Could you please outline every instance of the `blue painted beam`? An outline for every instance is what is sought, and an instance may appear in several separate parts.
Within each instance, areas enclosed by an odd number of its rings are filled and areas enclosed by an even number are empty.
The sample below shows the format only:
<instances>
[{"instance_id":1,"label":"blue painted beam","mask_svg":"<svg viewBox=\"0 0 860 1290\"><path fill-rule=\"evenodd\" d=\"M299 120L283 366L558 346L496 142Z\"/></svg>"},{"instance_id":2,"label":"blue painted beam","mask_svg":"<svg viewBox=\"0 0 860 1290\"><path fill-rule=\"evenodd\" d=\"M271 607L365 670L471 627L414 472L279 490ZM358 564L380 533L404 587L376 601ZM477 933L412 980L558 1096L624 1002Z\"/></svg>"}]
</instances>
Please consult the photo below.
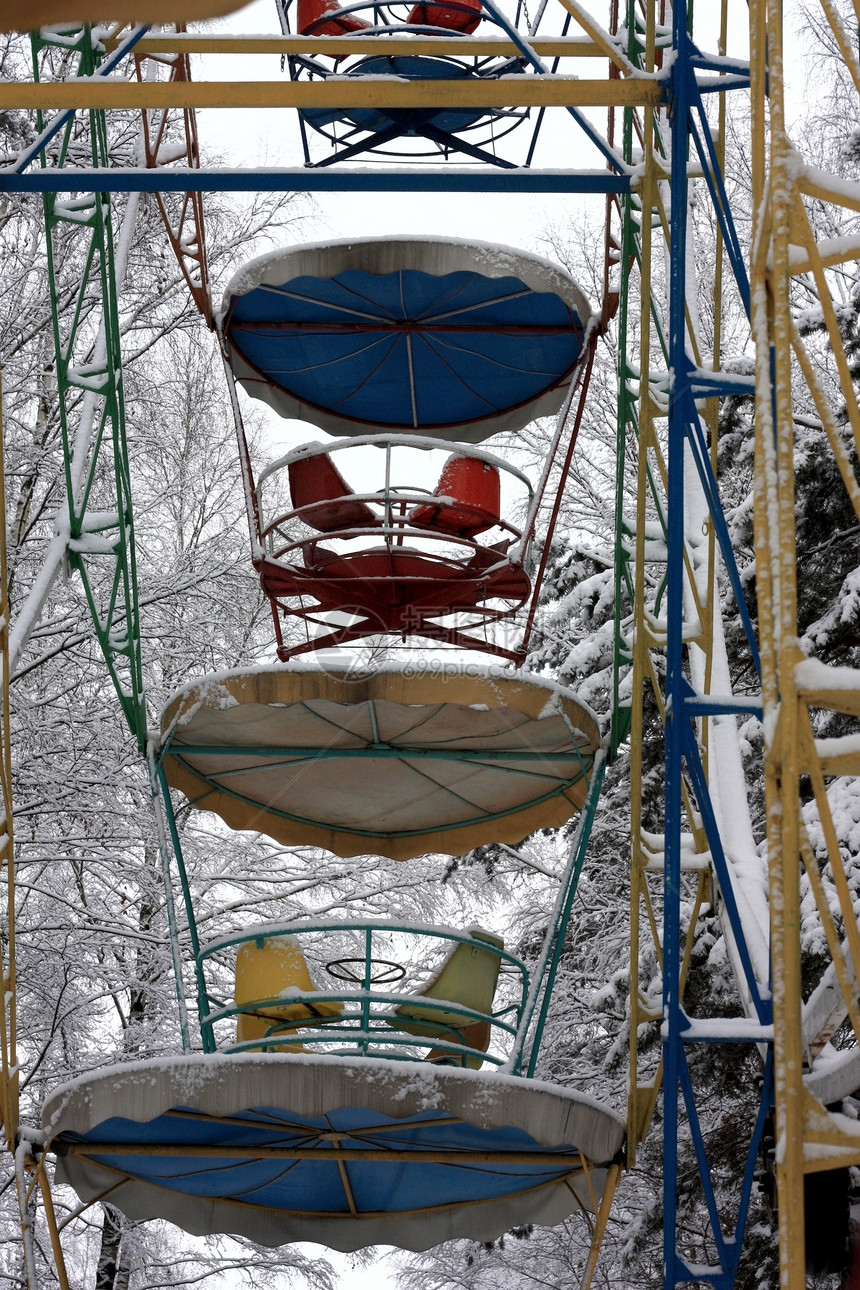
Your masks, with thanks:
<instances>
[{"instance_id":1,"label":"blue painted beam","mask_svg":"<svg viewBox=\"0 0 860 1290\"><path fill-rule=\"evenodd\" d=\"M700 94L721 93L734 89L743 90L748 90L750 86L749 76L726 76L704 79L696 78L697 88Z\"/></svg>"},{"instance_id":2,"label":"blue painted beam","mask_svg":"<svg viewBox=\"0 0 860 1290\"><path fill-rule=\"evenodd\" d=\"M201 170L187 168L129 169L45 169L24 175L0 169L0 192L229 192L233 191L264 192L471 192L591 193L600 195L629 192L630 177L600 170L564 172L521 169L501 172L452 170L442 166L433 169L385 171L372 170L334 171L309 168L257 169L208 168Z\"/></svg>"},{"instance_id":3,"label":"blue painted beam","mask_svg":"<svg viewBox=\"0 0 860 1290\"><path fill-rule=\"evenodd\" d=\"M729 714L740 715L753 715L762 720L763 710L761 699L736 697L715 700L710 696L693 696L684 703L684 709L689 718L702 717L710 717Z\"/></svg>"},{"instance_id":4,"label":"blue painted beam","mask_svg":"<svg viewBox=\"0 0 860 1290\"><path fill-rule=\"evenodd\" d=\"M690 392L693 398L720 397L733 397L752 396L755 391L754 378L740 378L733 374L728 374L724 376L717 372L710 374L705 373L698 369L691 379Z\"/></svg>"}]
</instances>

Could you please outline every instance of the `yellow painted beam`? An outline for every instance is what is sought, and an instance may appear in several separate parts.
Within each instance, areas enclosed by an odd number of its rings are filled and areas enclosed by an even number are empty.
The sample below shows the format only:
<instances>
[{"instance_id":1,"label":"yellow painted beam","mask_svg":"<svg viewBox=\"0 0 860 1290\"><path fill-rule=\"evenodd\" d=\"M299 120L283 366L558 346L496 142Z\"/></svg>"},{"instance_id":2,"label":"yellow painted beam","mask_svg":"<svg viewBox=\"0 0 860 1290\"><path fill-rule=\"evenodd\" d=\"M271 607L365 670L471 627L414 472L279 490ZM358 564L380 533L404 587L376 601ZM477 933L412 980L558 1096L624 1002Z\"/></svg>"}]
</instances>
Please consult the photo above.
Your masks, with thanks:
<instances>
[{"instance_id":1,"label":"yellow painted beam","mask_svg":"<svg viewBox=\"0 0 860 1290\"><path fill-rule=\"evenodd\" d=\"M0 109L27 109L270 108L499 108L519 106L563 107L656 106L660 100L659 83L627 80L589 80L545 75L520 75L492 81L412 81L368 77L308 82L142 82L95 78L43 83L0 84Z\"/></svg>"},{"instance_id":2,"label":"yellow painted beam","mask_svg":"<svg viewBox=\"0 0 860 1290\"><path fill-rule=\"evenodd\" d=\"M811 1174L860 1165L860 1146L838 1148L834 1146L830 1154L822 1154L824 1148L816 1142L813 1147L814 1154L806 1159L804 1163L804 1174Z\"/></svg>"},{"instance_id":3,"label":"yellow painted beam","mask_svg":"<svg viewBox=\"0 0 860 1290\"><path fill-rule=\"evenodd\" d=\"M860 211L860 183L841 183L834 177L833 182L828 182L830 177L824 172L806 166L797 187L804 195L818 199L826 203L837 205L844 209Z\"/></svg>"},{"instance_id":4,"label":"yellow painted beam","mask_svg":"<svg viewBox=\"0 0 860 1290\"><path fill-rule=\"evenodd\" d=\"M831 267L860 259L860 239L852 239L850 244L835 250L821 252L820 247L817 259L823 268ZM790 263L790 271L793 277L812 272L814 265L810 256L795 255L793 248Z\"/></svg>"},{"instance_id":5,"label":"yellow painted beam","mask_svg":"<svg viewBox=\"0 0 860 1290\"><path fill-rule=\"evenodd\" d=\"M336 37L255 35L179 34L166 33L145 37L135 45L134 54L257 54L329 56L348 56L354 54L435 55L516 57L521 52L508 37L462 37L455 39L426 36L346 36ZM532 39L531 48L541 57L603 58L607 55L597 43L587 38L569 37ZM113 52L121 42L116 38L103 41L106 52Z\"/></svg>"},{"instance_id":6,"label":"yellow painted beam","mask_svg":"<svg viewBox=\"0 0 860 1290\"><path fill-rule=\"evenodd\" d=\"M825 687L811 689L798 687L797 693L799 699L809 707L820 708L846 715L860 717L860 690L852 690L845 688L837 688L829 689Z\"/></svg>"},{"instance_id":7,"label":"yellow painted beam","mask_svg":"<svg viewBox=\"0 0 860 1290\"><path fill-rule=\"evenodd\" d=\"M822 756L816 759L815 764L824 776L829 777L850 775L855 776L860 775L860 753L845 753L829 756Z\"/></svg>"},{"instance_id":8,"label":"yellow painted beam","mask_svg":"<svg viewBox=\"0 0 860 1290\"><path fill-rule=\"evenodd\" d=\"M851 1131L854 1123L845 1121L845 1117L829 1112L816 1099L806 1087L802 1085L802 1098L804 1122L804 1149L803 1172L808 1173L860 1164L860 1134Z\"/></svg>"},{"instance_id":9,"label":"yellow painted beam","mask_svg":"<svg viewBox=\"0 0 860 1290\"><path fill-rule=\"evenodd\" d=\"M777 1148L776 1154L780 1223L780 1290L805 1290L804 1211L804 1148L810 1139L809 1096L803 1085L804 1048L802 1010L800 856L803 836L799 789L803 766L799 732L808 718L798 687L796 668L803 658L798 643L796 525L794 483L793 379L790 265L792 222L796 217L797 159L786 133L781 0L749 0L752 145L752 331L756 344L756 387L754 520L765 739L765 782L774 1014L774 1066Z\"/></svg>"},{"instance_id":10,"label":"yellow painted beam","mask_svg":"<svg viewBox=\"0 0 860 1290\"><path fill-rule=\"evenodd\" d=\"M122 1142L120 1151L114 1143L78 1142L63 1144L63 1153L84 1158L117 1155L143 1157L206 1159L232 1159L247 1160L250 1154L257 1160L298 1160L322 1163L341 1161L352 1163L466 1164L479 1165L508 1164L564 1168L570 1173L581 1173L587 1163L579 1151L549 1152L470 1150L451 1152L435 1149L415 1149L345 1148L333 1145L324 1148L257 1145L253 1147L228 1145L128 1143Z\"/></svg>"}]
</instances>

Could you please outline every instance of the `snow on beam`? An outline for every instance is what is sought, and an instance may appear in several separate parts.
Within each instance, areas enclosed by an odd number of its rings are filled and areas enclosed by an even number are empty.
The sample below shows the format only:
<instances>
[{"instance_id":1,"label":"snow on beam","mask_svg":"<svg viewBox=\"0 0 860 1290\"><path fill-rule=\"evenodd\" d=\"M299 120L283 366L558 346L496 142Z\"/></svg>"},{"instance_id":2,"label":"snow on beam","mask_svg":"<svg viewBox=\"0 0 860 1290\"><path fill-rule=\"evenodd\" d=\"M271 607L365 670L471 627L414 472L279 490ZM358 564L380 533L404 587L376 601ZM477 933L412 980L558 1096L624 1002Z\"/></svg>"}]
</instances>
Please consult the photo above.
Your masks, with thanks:
<instances>
[{"instance_id":1,"label":"snow on beam","mask_svg":"<svg viewBox=\"0 0 860 1290\"><path fill-rule=\"evenodd\" d=\"M191 32L175 33L167 31L154 33L141 39L136 46L140 55L167 54L266 54L342 56L357 54L379 54L379 36L275 35L227 34ZM568 37L535 37L529 42L537 54L546 57L606 57L604 50L588 37ZM457 56L481 56L504 57L517 54L517 47L509 38L496 36L459 36L457 40ZM450 52L450 46L444 37L410 35L402 37L387 35L385 41L385 52L391 55L432 55L440 53L440 42L447 44L446 52ZM118 47L118 40L107 39L102 43L108 52Z\"/></svg>"},{"instance_id":2,"label":"snow on beam","mask_svg":"<svg viewBox=\"0 0 860 1290\"><path fill-rule=\"evenodd\" d=\"M846 209L860 211L860 183L844 180L827 172L811 166L801 165L800 169L799 184L800 191L805 195L815 197L826 202L838 204Z\"/></svg>"}]
</instances>

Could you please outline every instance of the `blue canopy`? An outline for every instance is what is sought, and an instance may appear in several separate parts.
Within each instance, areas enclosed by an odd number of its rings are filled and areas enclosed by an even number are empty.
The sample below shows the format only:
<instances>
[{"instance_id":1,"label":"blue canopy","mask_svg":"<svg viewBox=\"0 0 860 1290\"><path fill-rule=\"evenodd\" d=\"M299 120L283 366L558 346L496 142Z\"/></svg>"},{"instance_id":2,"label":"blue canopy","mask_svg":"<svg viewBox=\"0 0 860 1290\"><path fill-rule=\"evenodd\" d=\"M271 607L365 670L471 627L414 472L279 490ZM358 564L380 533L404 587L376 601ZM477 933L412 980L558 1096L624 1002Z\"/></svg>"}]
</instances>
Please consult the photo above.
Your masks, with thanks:
<instances>
[{"instance_id":1,"label":"blue canopy","mask_svg":"<svg viewBox=\"0 0 860 1290\"><path fill-rule=\"evenodd\" d=\"M43 1119L58 1157L57 1174L87 1200L110 1190L110 1201L132 1218L166 1218L193 1233L232 1232L273 1246L294 1239L315 1240L346 1251L381 1242L421 1250L455 1235L490 1240L516 1222L557 1222L581 1206L595 1208L610 1161L617 1157L624 1139L624 1122L603 1106L558 1087L422 1063L295 1054L197 1055L110 1068L57 1091L46 1105Z\"/></svg>"},{"instance_id":2,"label":"blue canopy","mask_svg":"<svg viewBox=\"0 0 860 1290\"><path fill-rule=\"evenodd\" d=\"M234 278L226 293L223 327L234 372L249 393L264 400L283 415L308 420L333 434L355 434L358 429L435 435L458 441L477 442L500 430L515 430L560 406L580 354L590 309L578 287L563 271L536 257L504 248L443 240L370 239L359 242L300 247L255 261Z\"/></svg>"},{"instance_id":3,"label":"blue canopy","mask_svg":"<svg viewBox=\"0 0 860 1290\"><path fill-rule=\"evenodd\" d=\"M367 1108L339 1108L324 1116L304 1118L277 1107L248 1108L223 1121L202 1114L191 1107L177 1107L141 1126L123 1117L112 1117L86 1135L65 1134L61 1142L67 1150L75 1141L99 1145L91 1158L132 1177L193 1196L221 1198L285 1210L349 1214L351 1198L360 1213L401 1213L433 1204L465 1203L517 1193L571 1172L569 1153L558 1163L546 1152L546 1165L485 1162L473 1163L472 1154L534 1151L538 1144L522 1129L479 1130L439 1112L426 1112L402 1121ZM361 1155L379 1151L392 1156L392 1163L349 1159L348 1180L341 1175L332 1142ZM446 1163L410 1162L408 1156L431 1151L459 1157ZM121 1145L148 1144L152 1154L125 1154ZM311 1148L317 1158L291 1158L291 1151ZM200 1148L217 1149L214 1155L195 1154Z\"/></svg>"},{"instance_id":4,"label":"blue canopy","mask_svg":"<svg viewBox=\"0 0 860 1290\"><path fill-rule=\"evenodd\" d=\"M403 134L419 134L427 127L448 134L469 129L486 114L486 110L438 108L430 109L326 109L304 109L300 115L314 128L320 128L337 121L348 120L363 130L373 133L395 130ZM368 58L349 70L352 77L388 75L410 80L457 80L476 79L469 69L455 62L426 56L381 56Z\"/></svg>"}]
</instances>

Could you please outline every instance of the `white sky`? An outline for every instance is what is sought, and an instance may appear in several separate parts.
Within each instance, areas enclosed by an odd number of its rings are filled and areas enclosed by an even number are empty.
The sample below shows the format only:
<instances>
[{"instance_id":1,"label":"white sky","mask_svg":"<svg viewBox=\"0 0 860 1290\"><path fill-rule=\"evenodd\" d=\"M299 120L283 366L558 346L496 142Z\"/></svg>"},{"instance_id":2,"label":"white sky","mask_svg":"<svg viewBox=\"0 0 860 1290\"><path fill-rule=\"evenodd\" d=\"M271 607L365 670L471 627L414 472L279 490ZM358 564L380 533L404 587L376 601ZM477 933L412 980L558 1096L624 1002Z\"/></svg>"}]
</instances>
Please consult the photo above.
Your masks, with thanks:
<instances>
[{"instance_id":1,"label":"white sky","mask_svg":"<svg viewBox=\"0 0 860 1290\"><path fill-rule=\"evenodd\" d=\"M330 1263L338 1272L339 1286L344 1290L394 1290L396 1283L388 1257L393 1253L391 1247L379 1247L378 1254L366 1267L355 1266L352 1257L316 1245L306 1244L300 1247L309 1258L319 1257Z\"/></svg>"}]
</instances>

